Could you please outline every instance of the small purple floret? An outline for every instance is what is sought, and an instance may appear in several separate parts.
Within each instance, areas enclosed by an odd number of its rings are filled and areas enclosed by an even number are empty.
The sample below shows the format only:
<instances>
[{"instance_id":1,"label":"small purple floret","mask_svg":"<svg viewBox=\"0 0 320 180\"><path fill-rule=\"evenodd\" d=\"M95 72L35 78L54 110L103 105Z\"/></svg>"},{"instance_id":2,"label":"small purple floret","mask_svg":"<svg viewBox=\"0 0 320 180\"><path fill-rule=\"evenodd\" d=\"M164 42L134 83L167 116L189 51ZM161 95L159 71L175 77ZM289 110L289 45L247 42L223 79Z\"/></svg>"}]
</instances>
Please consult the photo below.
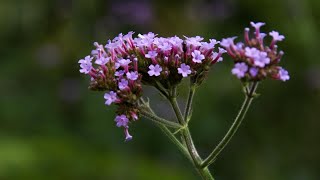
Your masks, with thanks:
<instances>
[{"instance_id":1,"label":"small purple floret","mask_svg":"<svg viewBox=\"0 0 320 180\"><path fill-rule=\"evenodd\" d=\"M124 79L121 79L121 80L118 85L119 89L122 90L126 89L128 86L128 81Z\"/></svg>"},{"instance_id":2,"label":"small purple floret","mask_svg":"<svg viewBox=\"0 0 320 180\"><path fill-rule=\"evenodd\" d=\"M159 54L155 51L148 51L148 54L145 54L146 59L147 58L151 58L152 60L154 58Z\"/></svg>"},{"instance_id":3,"label":"small purple floret","mask_svg":"<svg viewBox=\"0 0 320 180\"><path fill-rule=\"evenodd\" d=\"M205 60L205 56L202 54L201 53L199 50L194 50L192 53L193 60L192 58L193 62L197 63L201 63L204 58Z\"/></svg>"},{"instance_id":4,"label":"small purple floret","mask_svg":"<svg viewBox=\"0 0 320 180\"><path fill-rule=\"evenodd\" d=\"M272 36L274 41L282 41L285 37L284 36L279 34L279 33L275 31L272 31L268 34L271 36Z\"/></svg>"},{"instance_id":5,"label":"small purple floret","mask_svg":"<svg viewBox=\"0 0 320 180\"><path fill-rule=\"evenodd\" d=\"M128 128L128 124L129 120L126 116L127 115L118 115L118 117L117 115L115 119L116 125L117 127L121 127Z\"/></svg>"},{"instance_id":6,"label":"small purple floret","mask_svg":"<svg viewBox=\"0 0 320 180\"><path fill-rule=\"evenodd\" d=\"M133 137L129 134L128 128L125 128L124 130L126 138L125 136L125 140L126 142L132 140Z\"/></svg>"},{"instance_id":7,"label":"small purple floret","mask_svg":"<svg viewBox=\"0 0 320 180\"><path fill-rule=\"evenodd\" d=\"M129 59L120 59L118 62L120 66L124 67L128 66L131 62L131 60Z\"/></svg>"},{"instance_id":8,"label":"small purple floret","mask_svg":"<svg viewBox=\"0 0 320 180\"><path fill-rule=\"evenodd\" d=\"M138 78L138 72L136 71L132 71L134 72L127 72L126 75L128 79L133 80L137 80Z\"/></svg>"},{"instance_id":9,"label":"small purple floret","mask_svg":"<svg viewBox=\"0 0 320 180\"><path fill-rule=\"evenodd\" d=\"M125 72L124 70L119 70L115 72L115 76L119 76L117 77L122 76L123 76Z\"/></svg>"},{"instance_id":10,"label":"small purple floret","mask_svg":"<svg viewBox=\"0 0 320 180\"><path fill-rule=\"evenodd\" d=\"M81 67L80 72L81 73L87 74L91 71L92 67L92 62L91 62L93 58L94 57L86 56L85 59L82 59L77 62L80 63L80 69Z\"/></svg>"},{"instance_id":11,"label":"small purple floret","mask_svg":"<svg viewBox=\"0 0 320 180\"><path fill-rule=\"evenodd\" d=\"M270 63L270 58L268 57L266 52L259 51L259 50L255 48L251 48L247 47L245 49L245 55L248 57L252 58L254 61L254 65L255 65L262 68L266 66L265 65Z\"/></svg>"},{"instance_id":12,"label":"small purple floret","mask_svg":"<svg viewBox=\"0 0 320 180\"><path fill-rule=\"evenodd\" d=\"M257 76L257 75L259 71L259 69L254 67L251 67L249 71L250 75L253 77Z\"/></svg>"},{"instance_id":13,"label":"small purple floret","mask_svg":"<svg viewBox=\"0 0 320 180\"><path fill-rule=\"evenodd\" d=\"M108 57L101 57L94 62L99 65L104 65L109 62L110 58Z\"/></svg>"},{"instance_id":14,"label":"small purple floret","mask_svg":"<svg viewBox=\"0 0 320 180\"><path fill-rule=\"evenodd\" d=\"M235 75L240 79L244 77L246 72L248 71L248 67L243 61L242 63L238 63L234 65L236 66L232 69L232 74Z\"/></svg>"},{"instance_id":15,"label":"small purple floret","mask_svg":"<svg viewBox=\"0 0 320 180\"><path fill-rule=\"evenodd\" d=\"M257 30L259 30L261 26L264 26L266 24L262 22L253 23L255 22L250 22L251 26L255 28Z\"/></svg>"},{"instance_id":16,"label":"small purple floret","mask_svg":"<svg viewBox=\"0 0 320 180\"><path fill-rule=\"evenodd\" d=\"M237 37L232 37L228 38L223 38L220 43L221 46L227 48L228 48L232 45L234 45L234 39Z\"/></svg>"},{"instance_id":17,"label":"small purple floret","mask_svg":"<svg viewBox=\"0 0 320 180\"><path fill-rule=\"evenodd\" d=\"M116 101L117 101L118 98L116 93L113 91L108 92L110 93L105 93L104 96L105 101L106 99L105 104L108 105L109 105Z\"/></svg>"},{"instance_id":18,"label":"small purple floret","mask_svg":"<svg viewBox=\"0 0 320 180\"><path fill-rule=\"evenodd\" d=\"M149 67L149 71L148 72L149 76L159 76L161 71L162 71L161 65L160 67L157 63L157 65L153 66L155 65L150 65Z\"/></svg>"},{"instance_id":19,"label":"small purple floret","mask_svg":"<svg viewBox=\"0 0 320 180\"><path fill-rule=\"evenodd\" d=\"M289 80L290 78L288 71L282 68L280 68L278 73L279 77L280 80L285 81Z\"/></svg>"},{"instance_id":20,"label":"small purple floret","mask_svg":"<svg viewBox=\"0 0 320 180\"><path fill-rule=\"evenodd\" d=\"M165 42L164 43L157 45L159 46L157 47L163 51L170 51L172 49L172 45L167 42Z\"/></svg>"},{"instance_id":21,"label":"small purple floret","mask_svg":"<svg viewBox=\"0 0 320 180\"><path fill-rule=\"evenodd\" d=\"M199 36L193 37L189 37L183 36L187 39L186 40L187 45L197 46L201 46L201 42L204 38Z\"/></svg>"},{"instance_id":22,"label":"small purple floret","mask_svg":"<svg viewBox=\"0 0 320 180\"><path fill-rule=\"evenodd\" d=\"M178 73L182 75L183 77L187 77L190 73L191 74L190 66L185 64L184 62L183 65L182 63L179 69L178 67Z\"/></svg>"}]
</instances>

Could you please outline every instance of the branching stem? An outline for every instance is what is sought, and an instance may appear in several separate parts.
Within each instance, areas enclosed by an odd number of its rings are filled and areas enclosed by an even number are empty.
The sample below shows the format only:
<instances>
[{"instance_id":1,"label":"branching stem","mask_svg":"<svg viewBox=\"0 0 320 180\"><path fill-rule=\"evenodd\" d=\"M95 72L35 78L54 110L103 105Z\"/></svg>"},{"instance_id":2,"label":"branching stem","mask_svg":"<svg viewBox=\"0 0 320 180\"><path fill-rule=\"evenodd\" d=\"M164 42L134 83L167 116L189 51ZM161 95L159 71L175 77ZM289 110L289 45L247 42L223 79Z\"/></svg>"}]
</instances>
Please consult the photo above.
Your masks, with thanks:
<instances>
[{"instance_id":1,"label":"branching stem","mask_svg":"<svg viewBox=\"0 0 320 180\"><path fill-rule=\"evenodd\" d=\"M247 93L244 101L232 125L224 137L220 142L210 154L204 161L201 166L202 167L204 168L207 167L215 161L218 156L221 152L226 146L238 129L245 116L247 111L249 108L254 97L255 92L258 85L258 83L256 82L254 82L251 87L249 92Z\"/></svg>"}]
</instances>

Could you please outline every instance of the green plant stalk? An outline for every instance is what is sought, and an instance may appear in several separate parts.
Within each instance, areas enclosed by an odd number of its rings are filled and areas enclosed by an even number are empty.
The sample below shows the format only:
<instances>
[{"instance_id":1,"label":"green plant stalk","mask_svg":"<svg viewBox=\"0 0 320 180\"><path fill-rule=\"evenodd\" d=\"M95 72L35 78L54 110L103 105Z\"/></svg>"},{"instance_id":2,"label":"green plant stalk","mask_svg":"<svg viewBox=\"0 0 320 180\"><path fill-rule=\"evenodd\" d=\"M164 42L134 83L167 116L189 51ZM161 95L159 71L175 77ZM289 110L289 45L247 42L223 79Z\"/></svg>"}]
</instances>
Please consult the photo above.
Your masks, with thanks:
<instances>
[{"instance_id":1,"label":"green plant stalk","mask_svg":"<svg viewBox=\"0 0 320 180\"><path fill-rule=\"evenodd\" d=\"M174 135L166 126L158 124L159 128L163 131L164 134L168 136L168 137L178 148L192 163L192 159L187 149L186 148Z\"/></svg>"},{"instance_id":2,"label":"green plant stalk","mask_svg":"<svg viewBox=\"0 0 320 180\"><path fill-rule=\"evenodd\" d=\"M180 124L186 128L181 129L182 138L186 144L188 151L193 161L194 166L199 173L203 180L214 180L208 168L206 167L201 167L202 161L202 160L197 151L194 145L188 126L184 126L186 125L183 123L187 123L184 119L181 112L176 99L175 94L176 89L174 89L172 94L173 95L169 96L169 100L172 107L179 122L184 124Z\"/></svg>"},{"instance_id":3,"label":"green plant stalk","mask_svg":"<svg viewBox=\"0 0 320 180\"><path fill-rule=\"evenodd\" d=\"M183 127L179 124L165 119L159 117L155 114L150 112L150 110L148 113L148 111L141 108L140 110L140 114L144 117L149 119L153 121L158 124L167 126L168 127L174 128L178 129Z\"/></svg>"},{"instance_id":4,"label":"green plant stalk","mask_svg":"<svg viewBox=\"0 0 320 180\"><path fill-rule=\"evenodd\" d=\"M250 90L246 95L245 99L232 125L224 137L220 142L210 154L203 162L201 166L203 168L207 167L215 161L218 156L221 152L226 146L238 129L242 122L251 104L254 97L254 94L257 88L258 84L257 82L254 82Z\"/></svg>"},{"instance_id":5,"label":"green plant stalk","mask_svg":"<svg viewBox=\"0 0 320 180\"><path fill-rule=\"evenodd\" d=\"M196 86L195 85L191 85L189 89L189 93L187 102L184 113L184 121L187 122L190 120L190 114L192 107L193 98L196 90Z\"/></svg>"},{"instance_id":6,"label":"green plant stalk","mask_svg":"<svg viewBox=\"0 0 320 180\"><path fill-rule=\"evenodd\" d=\"M141 102L145 105L143 109L139 109L144 113L142 114L143 116L147 113L148 115L144 117L147 118L155 122L165 135L167 135L169 139L173 142L184 155L192 162L192 159L187 149L186 148L175 136L166 126L164 122L172 122L165 119L158 117L150 107L148 103L142 98L141 97ZM151 119L156 117L161 119L160 121ZM178 125L181 127L181 126L179 123ZM177 124L176 122L175 124ZM149 116L150 115L152 116Z\"/></svg>"}]
</instances>

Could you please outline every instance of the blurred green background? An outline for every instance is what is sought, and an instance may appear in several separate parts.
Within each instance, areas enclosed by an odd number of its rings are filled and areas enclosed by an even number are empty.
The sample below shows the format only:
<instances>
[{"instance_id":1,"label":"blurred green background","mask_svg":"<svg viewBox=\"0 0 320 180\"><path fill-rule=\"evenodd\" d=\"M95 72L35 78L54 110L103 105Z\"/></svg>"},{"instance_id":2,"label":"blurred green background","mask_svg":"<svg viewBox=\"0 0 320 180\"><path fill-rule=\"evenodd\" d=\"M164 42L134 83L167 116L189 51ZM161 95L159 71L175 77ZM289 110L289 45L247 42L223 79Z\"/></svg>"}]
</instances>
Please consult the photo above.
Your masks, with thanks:
<instances>
[{"instance_id":1,"label":"blurred green background","mask_svg":"<svg viewBox=\"0 0 320 180\"><path fill-rule=\"evenodd\" d=\"M147 180L151 179L188 180L198 179L198 175L187 160L154 124L143 119L131 125L132 141L125 143L122 129L114 127L114 107L108 107L104 105L103 93L87 91L88 79L79 73L78 60L89 54L95 41L102 43L122 32L134 31L140 33L155 32L162 36L184 35L188 36L201 35L207 39L211 37L218 39L236 35L242 37L243 28L249 26L249 21L263 21L268 25L263 27L263 31L277 30L287 38L278 44L285 54L281 63L290 72L291 78L287 83L269 80L262 83L258 90L261 95L254 103L236 136L211 168L217 180L320 180L320 65L319 60L320 0L266 0L262 1L250 0L243 1L229 0L189 0L185 1L151 0L117 0L112 1L94 0L0 0L0 175L0 180L18 180L22 179L43 180L96 179L124 180ZM214 66L208 80L199 90L195 100L194 117L190 124L198 149L203 156L208 154L224 135L230 125L243 99L239 81L230 74L232 62L226 57L224 62ZM144 92L153 99L152 104L159 114L166 114L166 104L152 89L148 88ZM181 89L180 103L185 102L187 92L185 84Z\"/></svg>"}]
</instances>

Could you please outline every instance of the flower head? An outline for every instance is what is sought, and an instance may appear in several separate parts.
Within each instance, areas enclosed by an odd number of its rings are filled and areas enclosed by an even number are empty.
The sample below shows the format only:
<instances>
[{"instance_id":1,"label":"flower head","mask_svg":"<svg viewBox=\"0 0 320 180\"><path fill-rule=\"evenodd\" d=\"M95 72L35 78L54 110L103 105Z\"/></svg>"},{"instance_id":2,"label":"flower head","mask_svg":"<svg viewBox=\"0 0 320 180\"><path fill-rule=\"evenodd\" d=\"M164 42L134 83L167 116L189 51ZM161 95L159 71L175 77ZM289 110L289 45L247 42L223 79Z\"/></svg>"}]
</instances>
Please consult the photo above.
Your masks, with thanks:
<instances>
[{"instance_id":1,"label":"flower head","mask_svg":"<svg viewBox=\"0 0 320 180\"><path fill-rule=\"evenodd\" d=\"M138 78L138 72L136 71L132 71L134 72L127 72L126 75L128 79L133 80L137 80Z\"/></svg>"},{"instance_id":2,"label":"flower head","mask_svg":"<svg viewBox=\"0 0 320 180\"><path fill-rule=\"evenodd\" d=\"M140 38L145 39L152 39L156 37L158 35L151 32L147 33L149 34L142 34L144 35L138 34L139 39Z\"/></svg>"},{"instance_id":3,"label":"flower head","mask_svg":"<svg viewBox=\"0 0 320 180\"><path fill-rule=\"evenodd\" d=\"M182 39L176 36L168 38L168 41L175 47L180 47L182 45L183 41Z\"/></svg>"},{"instance_id":4,"label":"flower head","mask_svg":"<svg viewBox=\"0 0 320 180\"><path fill-rule=\"evenodd\" d=\"M251 67L249 71L250 75L253 77L257 76L259 69L255 67Z\"/></svg>"},{"instance_id":5,"label":"flower head","mask_svg":"<svg viewBox=\"0 0 320 180\"><path fill-rule=\"evenodd\" d=\"M253 58L254 60L254 65L255 65L262 68L266 66L265 65L269 64L270 62L270 58L268 57L266 52L259 52L257 56Z\"/></svg>"},{"instance_id":6,"label":"flower head","mask_svg":"<svg viewBox=\"0 0 320 180\"><path fill-rule=\"evenodd\" d=\"M97 91L104 91L105 104L110 105L114 102L117 106L117 116L115 120L118 127L123 127L126 135L126 140L133 139L129 133L128 128L128 122L138 120L141 114L140 104L138 100L142 97L142 84L155 85L155 83L169 89L179 84L183 78L190 76L191 81L198 85L207 77L211 65L218 61L222 60L221 55L226 51L221 48L214 48L220 42L212 38L207 42L203 42L203 38L199 36L191 37L187 37L183 40L177 36L169 37L157 37L155 33L139 34L137 38L133 38L133 31L126 34L121 33L116 37L111 40L104 46L94 42L95 47L92 51L92 57L89 56L79 61L81 67L80 72L90 75L91 79L89 89ZM95 62L92 66L92 61Z\"/></svg>"},{"instance_id":7,"label":"flower head","mask_svg":"<svg viewBox=\"0 0 320 180\"><path fill-rule=\"evenodd\" d=\"M253 47L254 48L246 47L245 50L245 54L247 57L254 58L258 57L260 52L258 49Z\"/></svg>"},{"instance_id":8,"label":"flower head","mask_svg":"<svg viewBox=\"0 0 320 180\"><path fill-rule=\"evenodd\" d=\"M125 79L121 79L121 80L118 84L118 86L120 90L124 90L124 89L128 88L128 81Z\"/></svg>"},{"instance_id":9,"label":"flower head","mask_svg":"<svg viewBox=\"0 0 320 180\"><path fill-rule=\"evenodd\" d=\"M247 47L245 49L245 55L248 57L252 58L254 61L254 65L259 66L257 67L262 67L262 69L265 65L270 63L270 59L267 55L267 53L259 50L255 48L251 48Z\"/></svg>"},{"instance_id":10,"label":"flower head","mask_svg":"<svg viewBox=\"0 0 320 180\"><path fill-rule=\"evenodd\" d=\"M80 73L88 74L92 68L92 62L91 62L93 58L94 57L86 56L85 58L78 61L79 64L80 62L80 66L81 70L80 68Z\"/></svg>"},{"instance_id":11,"label":"flower head","mask_svg":"<svg viewBox=\"0 0 320 180\"><path fill-rule=\"evenodd\" d=\"M268 34L264 33L259 33L259 39L261 40L265 39L263 38Z\"/></svg>"},{"instance_id":12,"label":"flower head","mask_svg":"<svg viewBox=\"0 0 320 180\"><path fill-rule=\"evenodd\" d=\"M153 43L154 39L156 36L157 35L151 32L147 33L149 34L142 34L144 35L138 34L138 37L140 38L136 38L134 39L135 43L138 47L142 47L149 46Z\"/></svg>"},{"instance_id":13,"label":"flower head","mask_svg":"<svg viewBox=\"0 0 320 180\"><path fill-rule=\"evenodd\" d=\"M274 41L282 41L285 37L284 36L279 34L279 33L275 31L272 31L268 34L271 36L272 36Z\"/></svg>"},{"instance_id":14,"label":"flower head","mask_svg":"<svg viewBox=\"0 0 320 180\"><path fill-rule=\"evenodd\" d=\"M151 58L152 60L154 58L159 54L155 51L148 51L148 54L145 54L146 59L147 58Z\"/></svg>"},{"instance_id":15,"label":"flower head","mask_svg":"<svg viewBox=\"0 0 320 180\"><path fill-rule=\"evenodd\" d=\"M260 27L265 25L265 23L264 22L260 22L254 23L255 22L250 22L251 26L255 28L256 30L259 29L260 29Z\"/></svg>"},{"instance_id":16,"label":"flower head","mask_svg":"<svg viewBox=\"0 0 320 180\"><path fill-rule=\"evenodd\" d=\"M129 65L131 62L131 60L129 59L120 59L118 62L120 66L124 67Z\"/></svg>"},{"instance_id":17,"label":"flower head","mask_svg":"<svg viewBox=\"0 0 320 180\"><path fill-rule=\"evenodd\" d=\"M225 49L219 47L218 50L219 48L219 52L217 53L218 52L214 52L213 51L212 56L213 61L219 62L223 61L222 53L223 54L227 52Z\"/></svg>"},{"instance_id":18,"label":"flower head","mask_svg":"<svg viewBox=\"0 0 320 180\"><path fill-rule=\"evenodd\" d=\"M106 99L105 103L106 105L110 105L111 103L116 102L118 98L116 93L113 91L108 92L110 93L105 93L104 96L105 101Z\"/></svg>"},{"instance_id":19,"label":"flower head","mask_svg":"<svg viewBox=\"0 0 320 180\"><path fill-rule=\"evenodd\" d=\"M201 63L204 58L205 60L205 56L202 54L201 53L199 50L194 50L192 53L192 58L193 56L192 61L196 63Z\"/></svg>"},{"instance_id":20,"label":"flower head","mask_svg":"<svg viewBox=\"0 0 320 180\"><path fill-rule=\"evenodd\" d=\"M125 141L129 141L132 140L133 137L129 134L128 128L126 128L124 129L125 133Z\"/></svg>"},{"instance_id":21,"label":"flower head","mask_svg":"<svg viewBox=\"0 0 320 180\"><path fill-rule=\"evenodd\" d=\"M184 77L186 77L190 74L191 74L190 66L185 64L186 63L182 63L178 69L178 73L180 74Z\"/></svg>"},{"instance_id":22,"label":"flower head","mask_svg":"<svg viewBox=\"0 0 320 180\"><path fill-rule=\"evenodd\" d=\"M158 48L163 51L165 52L166 51L170 51L172 49L172 45L167 42L165 42L163 43L158 45Z\"/></svg>"},{"instance_id":23,"label":"flower head","mask_svg":"<svg viewBox=\"0 0 320 180\"><path fill-rule=\"evenodd\" d=\"M246 72L248 71L248 66L243 62L241 63L236 63L233 69L232 70L232 74L235 75L240 79L244 77Z\"/></svg>"},{"instance_id":24,"label":"flower head","mask_svg":"<svg viewBox=\"0 0 320 180\"><path fill-rule=\"evenodd\" d=\"M134 33L135 32L131 31L129 32L121 38L124 38L122 39L127 41L132 40L132 36Z\"/></svg>"},{"instance_id":25,"label":"flower head","mask_svg":"<svg viewBox=\"0 0 320 180\"><path fill-rule=\"evenodd\" d=\"M231 37L229 38L223 38L220 43L220 45L226 48L230 47L230 46L234 45L234 39L236 39L236 37Z\"/></svg>"},{"instance_id":26,"label":"flower head","mask_svg":"<svg viewBox=\"0 0 320 180\"><path fill-rule=\"evenodd\" d=\"M119 46L119 44L111 41L110 39L107 44L106 43L105 48L109 50L111 52L118 48Z\"/></svg>"},{"instance_id":27,"label":"flower head","mask_svg":"<svg viewBox=\"0 0 320 180\"><path fill-rule=\"evenodd\" d=\"M127 115L123 115L124 114L120 115L117 115L115 119L116 125L117 127L121 127L128 128L128 124L129 120L126 116Z\"/></svg>"},{"instance_id":28,"label":"flower head","mask_svg":"<svg viewBox=\"0 0 320 180\"><path fill-rule=\"evenodd\" d=\"M101 57L94 62L99 65L104 65L109 62L110 58L111 57Z\"/></svg>"},{"instance_id":29,"label":"flower head","mask_svg":"<svg viewBox=\"0 0 320 180\"><path fill-rule=\"evenodd\" d=\"M125 72L124 70L119 70L117 71L116 71L114 75L117 76L123 76Z\"/></svg>"},{"instance_id":30,"label":"flower head","mask_svg":"<svg viewBox=\"0 0 320 180\"><path fill-rule=\"evenodd\" d=\"M201 46L201 42L204 38L199 36L193 37L189 37L183 36L187 39L186 40L187 45L197 46Z\"/></svg>"},{"instance_id":31,"label":"flower head","mask_svg":"<svg viewBox=\"0 0 320 180\"><path fill-rule=\"evenodd\" d=\"M235 75L239 78L243 78L246 74L246 79L241 79L247 81L260 81L266 78L270 77L274 79L278 79L284 81L290 79L286 71L280 70L278 65L284 53L278 50L276 43L283 40L284 36L275 31L270 32L269 35L273 37L273 39L269 45L265 45L264 38L267 34L259 31L261 26L266 24L262 22L255 23L251 21L251 25L255 28L255 36L252 38L250 38L249 33L250 32L249 28L245 28L244 38L245 42L239 42L234 45L232 39L228 38L223 40L220 44L226 48L228 53L232 58L236 64L231 73Z\"/></svg>"},{"instance_id":32,"label":"flower head","mask_svg":"<svg viewBox=\"0 0 320 180\"><path fill-rule=\"evenodd\" d=\"M280 80L285 81L289 80L290 78L288 71L282 68L280 68L278 73L279 77Z\"/></svg>"},{"instance_id":33,"label":"flower head","mask_svg":"<svg viewBox=\"0 0 320 180\"><path fill-rule=\"evenodd\" d=\"M153 66L155 65L150 65L149 67L149 71L148 72L149 76L159 76L161 71L162 71L161 65L160 67L157 63L157 65Z\"/></svg>"}]
</instances>

